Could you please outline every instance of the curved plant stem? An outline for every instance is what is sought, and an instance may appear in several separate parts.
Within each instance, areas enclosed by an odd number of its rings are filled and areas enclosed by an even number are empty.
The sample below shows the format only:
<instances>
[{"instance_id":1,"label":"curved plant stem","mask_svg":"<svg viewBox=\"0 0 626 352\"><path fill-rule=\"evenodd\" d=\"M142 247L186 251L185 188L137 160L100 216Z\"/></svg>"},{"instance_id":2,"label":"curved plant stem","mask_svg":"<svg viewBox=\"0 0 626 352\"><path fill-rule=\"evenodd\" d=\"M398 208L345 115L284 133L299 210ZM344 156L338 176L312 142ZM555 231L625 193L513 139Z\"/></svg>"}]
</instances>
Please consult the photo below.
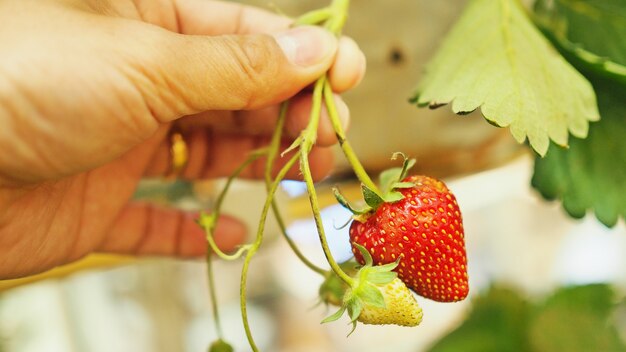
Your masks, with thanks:
<instances>
[{"instance_id":1,"label":"curved plant stem","mask_svg":"<svg viewBox=\"0 0 626 352\"><path fill-rule=\"evenodd\" d=\"M367 187L376 193L380 196L381 192L375 183L371 179L358 159L350 144L346 138L335 104L332 88L327 80L325 84L323 93L327 111L329 115L331 122L339 143L346 158L352 167L358 179Z\"/></svg>"},{"instance_id":2,"label":"curved plant stem","mask_svg":"<svg viewBox=\"0 0 626 352\"><path fill-rule=\"evenodd\" d=\"M335 274L343 280L347 284L351 286L354 280L347 274L343 271L333 257L328 244L323 226L323 223L320 214L320 209L318 200L314 186L308 159L308 154L302 148L300 155L300 163L302 172L306 183L309 196L309 199L313 213L315 222L323 252L328 262Z\"/></svg>"},{"instance_id":3,"label":"curved plant stem","mask_svg":"<svg viewBox=\"0 0 626 352\"><path fill-rule=\"evenodd\" d=\"M201 225L205 230L207 242L209 243L211 249L221 258L225 260L233 260L237 259L248 249L249 245L243 245L233 254L228 254L221 251L215 242L214 237L214 232L219 214L226 195L232 183L246 167L259 158L267 154L268 150L267 148L261 148L251 153L247 160L243 162L227 180L223 189L216 201L215 206L211 214L209 215L201 214Z\"/></svg>"},{"instance_id":4,"label":"curved plant stem","mask_svg":"<svg viewBox=\"0 0 626 352\"><path fill-rule=\"evenodd\" d=\"M345 282L350 285L354 280L342 270L334 259L328 245L320 213L319 203L313 181L307 154L312 150L319 124L322 100L324 87L327 80L326 75L317 80L313 92L311 114L309 124L302 134L302 143L300 147L300 168L306 184L310 202L317 230L324 254L333 271Z\"/></svg>"},{"instance_id":5,"label":"curved plant stem","mask_svg":"<svg viewBox=\"0 0 626 352\"><path fill-rule=\"evenodd\" d=\"M260 218L255 241L249 248L243 263L240 286L240 302L242 317L247 338L253 351L258 351L258 348L255 343L251 333L247 313L246 299L247 277L250 261L262 243L264 230L268 212L271 206L276 190L288 171L296 162L299 158L299 154L295 154L282 168L275 179L272 183L267 193L268 193Z\"/></svg>"},{"instance_id":6,"label":"curved plant stem","mask_svg":"<svg viewBox=\"0 0 626 352\"><path fill-rule=\"evenodd\" d=\"M296 19L293 24L294 26L309 25L316 25L324 22L328 20L332 14L332 9L329 7L325 7L319 9L313 10L304 14Z\"/></svg>"},{"instance_id":7,"label":"curved plant stem","mask_svg":"<svg viewBox=\"0 0 626 352\"><path fill-rule=\"evenodd\" d=\"M279 153L281 142L282 133L289 104L288 100L282 104L277 122L268 151L264 178L265 176L266 191L269 191L272 181L272 173L274 162ZM285 223L280 213L280 210L275 200L272 200L272 210L282 235L287 242L290 248L303 264L313 271L323 276L328 272L315 265L303 255L294 242L287 233Z\"/></svg>"}]
</instances>

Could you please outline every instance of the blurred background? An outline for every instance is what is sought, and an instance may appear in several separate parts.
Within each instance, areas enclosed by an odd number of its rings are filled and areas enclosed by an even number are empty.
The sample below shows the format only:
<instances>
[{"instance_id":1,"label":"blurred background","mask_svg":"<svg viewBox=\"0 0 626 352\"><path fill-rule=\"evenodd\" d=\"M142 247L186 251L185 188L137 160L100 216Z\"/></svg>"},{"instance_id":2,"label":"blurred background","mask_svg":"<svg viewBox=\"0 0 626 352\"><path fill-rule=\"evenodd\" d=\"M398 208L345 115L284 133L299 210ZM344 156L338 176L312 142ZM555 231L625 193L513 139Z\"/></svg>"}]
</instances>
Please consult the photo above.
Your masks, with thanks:
<instances>
[{"instance_id":1,"label":"blurred background","mask_svg":"<svg viewBox=\"0 0 626 352\"><path fill-rule=\"evenodd\" d=\"M418 109L407 102L429 59L467 1L388 0L353 3L345 32L356 39L368 58L368 72L361 86L345 95L353 120L348 136L363 163L372 174L392 165L389 156L399 150L417 159L416 171L442 177L457 197L464 216L471 294L463 303L442 304L418 298L425 318L418 328L360 326L348 339L348 319L321 326L320 321L334 310L317 304L317 291L322 278L301 264L278 234L276 223L268 224L268 238L252 264L249 280L249 313L254 335L262 351L282 352L423 351L626 351L626 225L622 222L610 230L590 216L583 220L571 220L557 203L544 202L530 186L533 155L513 141L508 130L491 127L477 114L460 117L443 108L436 110ZM0 352L204 351L216 337L210 305L204 261L100 257L45 275L43 279L0 282ZM289 235L313 261L323 267L324 261L302 186L299 182L284 182L278 198L288 219ZM215 261L217 289L226 338L239 351L249 351L239 312L240 262ZM349 219L349 214L331 200L329 188L337 184L348 194L358 187L338 150L336 175L320 185L325 225L336 258L346 260L351 256L346 231L335 229ZM136 196L188 209L206 209L222 181L197 183L146 181ZM223 208L229 214L259 214L266 191L261 183L237 181ZM274 0L271 5L292 16L324 5L328 1ZM256 229L257 216L244 217L250 229ZM267 0L245 1L268 9Z\"/></svg>"}]
</instances>

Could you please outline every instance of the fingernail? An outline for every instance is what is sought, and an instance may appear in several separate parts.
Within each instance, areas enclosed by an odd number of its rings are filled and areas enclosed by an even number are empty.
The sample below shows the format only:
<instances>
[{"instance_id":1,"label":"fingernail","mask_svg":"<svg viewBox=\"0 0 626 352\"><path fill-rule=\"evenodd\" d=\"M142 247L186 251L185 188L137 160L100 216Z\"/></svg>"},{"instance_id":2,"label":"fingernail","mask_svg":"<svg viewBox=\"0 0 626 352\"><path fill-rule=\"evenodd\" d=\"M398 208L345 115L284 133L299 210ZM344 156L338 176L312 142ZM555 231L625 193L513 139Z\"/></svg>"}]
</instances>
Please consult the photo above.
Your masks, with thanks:
<instances>
[{"instance_id":1,"label":"fingernail","mask_svg":"<svg viewBox=\"0 0 626 352\"><path fill-rule=\"evenodd\" d=\"M289 30L275 35L275 39L289 61L298 66L307 66L314 65L319 63L333 53L336 49L337 43L335 38L332 34L325 30L314 26L304 26L295 28Z\"/></svg>"}]
</instances>

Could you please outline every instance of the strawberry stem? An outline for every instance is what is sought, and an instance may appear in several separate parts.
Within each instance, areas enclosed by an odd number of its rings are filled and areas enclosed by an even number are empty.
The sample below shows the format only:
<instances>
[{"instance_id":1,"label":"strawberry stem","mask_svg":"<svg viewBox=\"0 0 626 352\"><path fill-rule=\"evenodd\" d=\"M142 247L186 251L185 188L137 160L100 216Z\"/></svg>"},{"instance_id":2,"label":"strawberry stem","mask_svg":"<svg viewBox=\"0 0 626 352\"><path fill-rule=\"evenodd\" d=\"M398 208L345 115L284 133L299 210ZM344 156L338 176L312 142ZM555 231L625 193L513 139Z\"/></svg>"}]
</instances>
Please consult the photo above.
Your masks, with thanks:
<instances>
[{"instance_id":1,"label":"strawberry stem","mask_svg":"<svg viewBox=\"0 0 626 352\"><path fill-rule=\"evenodd\" d=\"M275 194L281 181L283 180L286 174L295 164L299 157L297 153L284 165L270 186L266 200L260 218L256 236L254 243L249 248L245 257L242 270L240 288L240 302L242 317L247 338L253 351L258 351L258 347L256 345L252 336L248 320L246 302L247 275L251 259L258 250L262 242L268 213L272 203Z\"/></svg>"},{"instance_id":2,"label":"strawberry stem","mask_svg":"<svg viewBox=\"0 0 626 352\"><path fill-rule=\"evenodd\" d=\"M331 17L332 13L332 9L329 7L326 7L314 10L313 10L304 14L296 19L293 24L294 26L309 25L316 25L322 23L326 21Z\"/></svg>"},{"instance_id":3,"label":"strawberry stem","mask_svg":"<svg viewBox=\"0 0 626 352\"><path fill-rule=\"evenodd\" d=\"M336 108L332 88L329 82L326 82L323 93L324 95L327 111L329 115L331 123L336 134L339 143L346 158L352 167L358 179L368 188L381 197L381 192L375 183L371 179L360 162L346 137Z\"/></svg>"},{"instance_id":4,"label":"strawberry stem","mask_svg":"<svg viewBox=\"0 0 626 352\"><path fill-rule=\"evenodd\" d=\"M271 174L275 160L278 155L281 142L282 133L289 104L289 101L285 101L281 106L278 120L271 141L267 158L265 170L265 178L266 190L269 192L272 180L272 176ZM272 200L272 210L282 235L287 242L290 248L303 264L313 271L323 276L326 276L327 271L320 268L315 265L302 254L294 242L287 233L285 223L280 213L280 210L275 200Z\"/></svg>"},{"instance_id":5,"label":"strawberry stem","mask_svg":"<svg viewBox=\"0 0 626 352\"><path fill-rule=\"evenodd\" d=\"M312 177L308 159L308 153L302 148L300 155L300 167L306 184L312 211L313 211L314 218L321 245L325 256L334 273L347 284L352 287L353 279L343 271L333 257L328 244L320 213L320 208Z\"/></svg>"},{"instance_id":6,"label":"strawberry stem","mask_svg":"<svg viewBox=\"0 0 626 352\"><path fill-rule=\"evenodd\" d=\"M214 209L210 215L209 214L201 213L199 223L205 230L206 238L211 250L221 258L225 260L234 260L239 258L249 247L249 245L242 245L235 253L231 254L224 253L216 244L214 238L214 232L224 199L232 183L241 173L241 172L253 162L268 153L268 148L262 148L252 152L248 158L228 177L224 186L215 203ZM209 255L211 251L208 252Z\"/></svg>"},{"instance_id":7,"label":"strawberry stem","mask_svg":"<svg viewBox=\"0 0 626 352\"><path fill-rule=\"evenodd\" d=\"M224 340L223 331L219 314L217 299L217 295L215 289L215 283L213 270L212 265L211 251L207 251L207 255L206 255L208 279L210 299L212 308L213 318L215 325L217 335L220 340Z\"/></svg>"},{"instance_id":8,"label":"strawberry stem","mask_svg":"<svg viewBox=\"0 0 626 352\"><path fill-rule=\"evenodd\" d=\"M316 141L323 99L328 100L324 94L326 86L330 87L326 74L317 80L314 85L311 110L309 123L301 135L299 149L300 153L300 169L307 187L307 191L315 223L322 248L325 256L331 268L336 275L349 285L353 284L353 279L343 271L333 257L328 244L320 213L320 208L310 168L308 155ZM324 26L334 34L338 36L346 20L349 0L333 0L330 7L332 14ZM330 96L332 100L332 89Z\"/></svg>"}]
</instances>

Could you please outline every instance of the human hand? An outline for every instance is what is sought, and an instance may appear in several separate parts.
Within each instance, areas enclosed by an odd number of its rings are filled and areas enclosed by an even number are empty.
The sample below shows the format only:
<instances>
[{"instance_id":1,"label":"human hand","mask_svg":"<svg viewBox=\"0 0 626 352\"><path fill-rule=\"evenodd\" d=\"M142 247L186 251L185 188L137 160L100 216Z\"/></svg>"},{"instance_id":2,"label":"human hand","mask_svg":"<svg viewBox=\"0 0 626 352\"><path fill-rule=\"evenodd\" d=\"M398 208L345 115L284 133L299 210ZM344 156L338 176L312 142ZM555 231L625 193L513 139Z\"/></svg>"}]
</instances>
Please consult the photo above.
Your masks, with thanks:
<instances>
[{"instance_id":1,"label":"human hand","mask_svg":"<svg viewBox=\"0 0 626 352\"><path fill-rule=\"evenodd\" d=\"M190 148L189 161L181 176L190 179L226 176L245 159L249 151L266 144L275 123L278 103L296 94L288 115L286 135L292 138L307 124L310 95L301 90L331 67L330 80L338 93L355 85L364 74L364 57L354 42L344 37L338 41L322 30L310 27L287 30L290 20L242 5L206 0L113 1L43 0L37 1L7 0L0 2L0 140L0 212L0 279L32 274L77 259L93 251L135 254L198 256L206 251L203 231L193 222L194 215L129 201L141 177L163 175L171 167L166 135L173 124L183 131ZM325 147L335 142L331 126L322 118L317 147L312 150L311 161L316 179L329 173L332 157ZM241 241L246 229L234 218L224 217L219 220L216 234L218 245L227 250ZM247 177L259 177L262 161L248 169ZM340 113L347 124L349 113L338 97ZM290 175L297 178L297 169Z\"/></svg>"}]
</instances>

